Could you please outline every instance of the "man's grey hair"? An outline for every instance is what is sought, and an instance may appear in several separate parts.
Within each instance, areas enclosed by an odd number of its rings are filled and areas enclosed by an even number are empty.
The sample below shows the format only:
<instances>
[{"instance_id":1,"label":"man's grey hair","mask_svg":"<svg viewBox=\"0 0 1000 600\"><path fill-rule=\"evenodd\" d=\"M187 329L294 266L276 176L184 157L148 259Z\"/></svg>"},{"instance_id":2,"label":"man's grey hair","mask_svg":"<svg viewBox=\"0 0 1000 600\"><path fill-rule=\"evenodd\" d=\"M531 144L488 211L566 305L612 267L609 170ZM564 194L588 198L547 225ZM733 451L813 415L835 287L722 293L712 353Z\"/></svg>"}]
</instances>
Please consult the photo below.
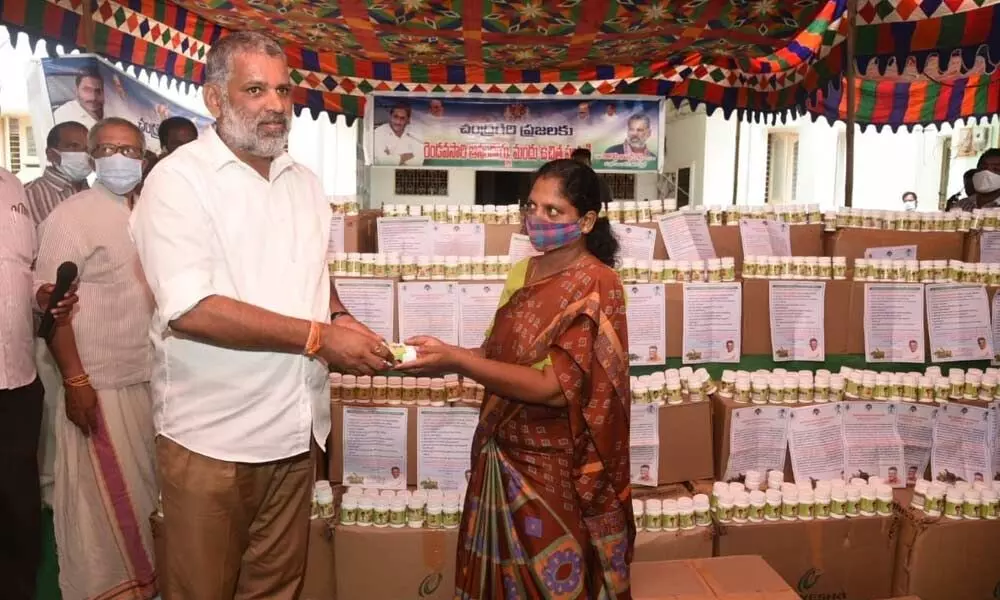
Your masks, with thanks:
<instances>
[{"instance_id":1,"label":"man's grey hair","mask_svg":"<svg viewBox=\"0 0 1000 600\"><path fill-rule=\"evenodd\" d=\"M132 122L126 119L119 117L106 117L95 124L90 130L88 134L88 151L92 152L96 149L98 136L104 127L109 126L120 126L129 128L134 131L140 142L140 149L145 153L146 147L145 136L139 128Z\"/></svg>"},{"instance_id":2,"label":"man's grey hair","mask_svg":"<svg viewBox=\"0 0 1000 600\"><path fill-rule=\"evenodd\" d=\"M205 83L225 87L230 76L233 56L242 53L253 53L264 54L268 56L285 58L284 52L280 45L272 38L264 34L251 31L238 31L225 36L211 46L206 58L206 74Z\"/></svg>"}]
</instances>

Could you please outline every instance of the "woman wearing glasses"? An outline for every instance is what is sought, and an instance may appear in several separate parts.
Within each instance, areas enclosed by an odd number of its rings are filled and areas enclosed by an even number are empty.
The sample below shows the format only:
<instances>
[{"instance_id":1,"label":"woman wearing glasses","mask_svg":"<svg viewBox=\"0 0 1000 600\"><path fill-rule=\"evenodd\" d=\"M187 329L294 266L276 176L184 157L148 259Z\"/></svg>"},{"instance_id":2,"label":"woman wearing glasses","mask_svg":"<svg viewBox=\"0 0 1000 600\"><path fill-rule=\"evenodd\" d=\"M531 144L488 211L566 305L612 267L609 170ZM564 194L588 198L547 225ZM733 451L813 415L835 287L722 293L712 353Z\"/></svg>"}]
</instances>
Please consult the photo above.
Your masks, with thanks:
<instances>
[{"instance_id":1,"label":"woman wearing glasses","mask_svg":"<svg viewBox=\"0 0 1000 600\"><path fill-rule=\"evenodd\" d=\"M456 597L464 599L628 598L634 530L629 482L629 382L624 292L613 267L618 246L606 218L600 218L601 190L598 175L589 167L574 160L558 160L545 164L537 173L523 213L526 232L541 255L515 265L507 281L491 330L482 348L473 351L450 346L427 336L406 341L418 347L418 359L399 368L415 373L458 373L485 385L487 394L472 447L472 468L458 550Z\"/></svg>"}]
</instances>

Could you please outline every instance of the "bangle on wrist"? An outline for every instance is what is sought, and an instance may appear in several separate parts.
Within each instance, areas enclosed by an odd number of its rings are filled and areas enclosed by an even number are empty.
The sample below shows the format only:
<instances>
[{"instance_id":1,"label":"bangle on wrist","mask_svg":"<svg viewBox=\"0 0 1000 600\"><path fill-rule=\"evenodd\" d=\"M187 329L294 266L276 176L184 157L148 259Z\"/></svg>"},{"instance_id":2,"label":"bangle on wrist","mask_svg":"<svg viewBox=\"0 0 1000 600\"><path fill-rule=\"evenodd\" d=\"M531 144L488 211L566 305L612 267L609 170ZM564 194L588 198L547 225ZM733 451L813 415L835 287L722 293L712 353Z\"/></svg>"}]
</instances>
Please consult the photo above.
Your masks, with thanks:
<instances>
[{"instance_id":1,"label":"bangle on wrist","mask_svg":"<svg viewBox=\"0 0 1000 600\"><path fill-rule=\"evenodd\" d=\"M89 376L85 373L83 374L67 378L65 378L63 382L66 387L85 387L91 384L90 383Z\"/></svg>"},{"instance_id":2,"label":"bangle on wrist","mask_svg":"<svg viewBox=\"0 0 1000 600\"><path fill-rule=\"evenodd\" d=\"M320 323L314 321L310 323L310 328L306 344L303 351L304 355L311 358L317 354L321 348L322 344L322 335L323 329Z\"/></svg>"}]
</instances>

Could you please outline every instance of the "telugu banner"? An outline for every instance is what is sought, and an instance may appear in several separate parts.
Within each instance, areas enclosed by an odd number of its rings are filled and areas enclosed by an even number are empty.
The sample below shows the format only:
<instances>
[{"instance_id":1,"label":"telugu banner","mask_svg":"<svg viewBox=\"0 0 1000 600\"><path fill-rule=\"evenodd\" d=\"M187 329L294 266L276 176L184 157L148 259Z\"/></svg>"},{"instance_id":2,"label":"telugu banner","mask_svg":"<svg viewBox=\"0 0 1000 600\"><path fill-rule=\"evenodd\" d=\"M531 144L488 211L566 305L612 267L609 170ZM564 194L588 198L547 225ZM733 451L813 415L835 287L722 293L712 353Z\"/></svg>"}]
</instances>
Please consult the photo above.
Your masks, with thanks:
<instances>
[{"instance_id":1,"label":"telugu banner","mask_svg":"<svg viewBox=\"0 0 1000 600\"><path fill-rule=\"evenodd\" d=\"M444 167L535 169L550 160L569 157L575 148L586 148L592 152L592 164L596 170L633 172L658 171L662 153L662 101L657 98L620 96L536 98L503 96L478 98L404 94L375 94L366 107L366 152L369 165L392 167Z\"/></svg>"},{"instance_id":2,"label":"telugu banner","mask_svg":"<svg viewBox=\"0 0 1000 600\"><path fill-rule=\"evenodd\" d=\"M190 119L200 131L214 122L210 118L180 106L96 55L72 55L41 59L41 70L53 125L68 121L80 122L89 129L100 119L111 116L124 118L136 124L145 136L147 148L155 153L159 151L158 127L167 117L178 116Z\"/></svg>"}]
</instances>

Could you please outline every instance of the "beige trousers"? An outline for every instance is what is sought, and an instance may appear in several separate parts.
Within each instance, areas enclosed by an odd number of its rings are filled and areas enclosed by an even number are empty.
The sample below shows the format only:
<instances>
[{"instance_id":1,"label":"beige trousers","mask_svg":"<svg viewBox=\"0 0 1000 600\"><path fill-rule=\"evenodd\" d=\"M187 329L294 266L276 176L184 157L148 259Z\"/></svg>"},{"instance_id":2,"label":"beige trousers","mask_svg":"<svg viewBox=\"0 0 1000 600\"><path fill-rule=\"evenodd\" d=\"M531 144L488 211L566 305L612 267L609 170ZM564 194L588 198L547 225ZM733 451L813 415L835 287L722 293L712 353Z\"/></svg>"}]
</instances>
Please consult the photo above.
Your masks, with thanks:
<instances>
[{"instance_id":1,"label":"beige trousers","mask_svg":"<svg viewBox=\"0 0 1000 600\"><path fill-rule=\"evenodd\" d=\"M257 464L234 463L213 459L193 452L160 435L155 441L160 476L164 521L165 572L160 574L160 586L164 600L217 600L240 599L295 600L302 585L306 560L313 481L313 468L309 452L286 460Z\"/></svg>"}]
</instances>

